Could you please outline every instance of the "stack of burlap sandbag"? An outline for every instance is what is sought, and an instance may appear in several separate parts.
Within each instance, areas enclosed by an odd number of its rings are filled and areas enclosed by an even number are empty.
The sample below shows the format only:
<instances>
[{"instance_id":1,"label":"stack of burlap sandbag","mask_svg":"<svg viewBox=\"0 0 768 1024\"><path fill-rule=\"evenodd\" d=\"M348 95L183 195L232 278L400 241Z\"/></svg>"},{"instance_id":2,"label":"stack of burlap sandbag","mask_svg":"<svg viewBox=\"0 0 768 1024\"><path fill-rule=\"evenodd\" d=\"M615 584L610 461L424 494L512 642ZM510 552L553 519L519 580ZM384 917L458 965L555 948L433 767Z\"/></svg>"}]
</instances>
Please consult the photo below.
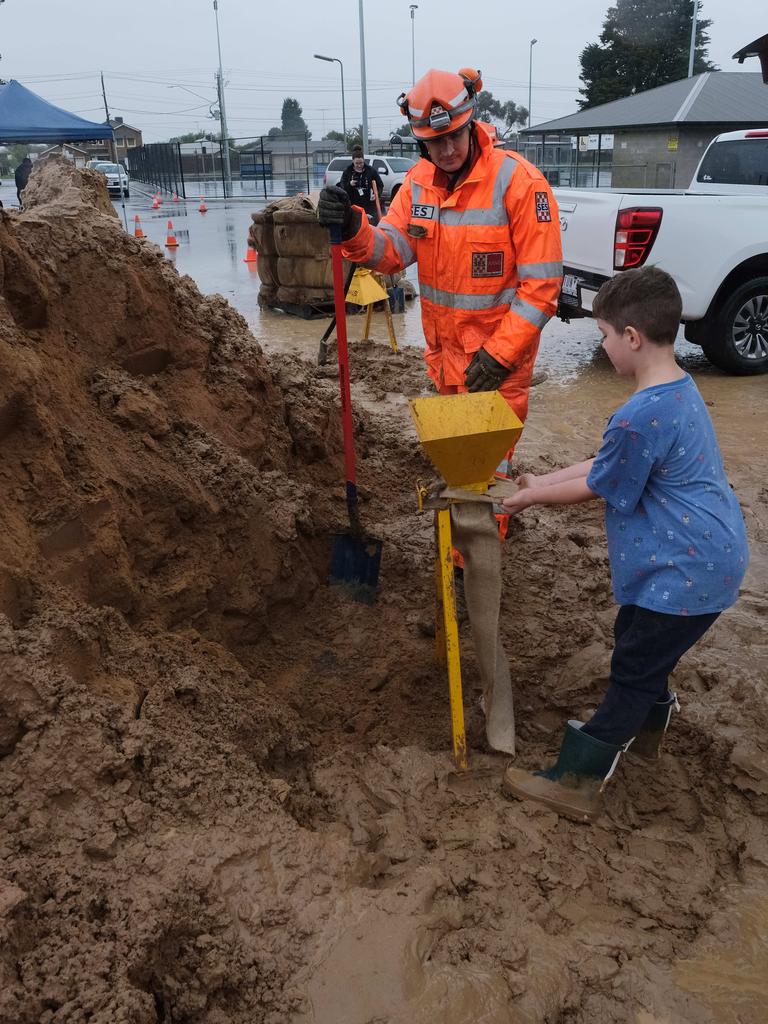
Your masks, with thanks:
<instances>
[{"instance_id":1,"label":"stack of burlap sandbag","mask_svg":"<svg viewBox=\"0 0 768 1024\"><path fill-rule=\"evenodd\" d=\"M333 284L328 231L318 223L313 202L306 196L285 197L270 204L263 210L252 214L252 224L249 231L249 244L256 249L258 257L258 272L262 283L259 295L261 304L288 303L299 305L313 305L333 303ZM348 265L345 260L345 277L348 271Z\"/></svg>"},{"instance_id":2,"label":"stack of burlap sandbag","mask_svg":"<svg viewBox=\"0 0 768 1024\"><path fill-rule=\"evenodd\" d=\"M333 303L333 284L328 231L317 222L315 205L310 197L302 195L280 199L253 214L248 241L258 254L258 271L261 282L259 300L261 305L292 304L304 306L329 305ZM344 278L348 276L349 264L344 260ZM393 280L398 281L403 275L396 274Z\"/></svg>"}]
</instances>

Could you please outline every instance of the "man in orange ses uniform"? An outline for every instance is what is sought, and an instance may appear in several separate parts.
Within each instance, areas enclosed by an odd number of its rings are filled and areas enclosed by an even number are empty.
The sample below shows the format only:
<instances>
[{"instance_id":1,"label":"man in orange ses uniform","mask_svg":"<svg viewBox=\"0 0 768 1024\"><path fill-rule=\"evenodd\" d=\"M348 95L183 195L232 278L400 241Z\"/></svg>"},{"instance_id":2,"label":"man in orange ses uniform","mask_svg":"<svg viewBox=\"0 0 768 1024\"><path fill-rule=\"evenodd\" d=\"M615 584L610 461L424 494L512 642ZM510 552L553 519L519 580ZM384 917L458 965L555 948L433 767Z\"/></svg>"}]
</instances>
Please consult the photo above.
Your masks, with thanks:
<instances>
[{"instance_id":1,"label":"man in orange ses uniform","mask_svg":"<svg viewBox=\"0 0 768 1024\"><path fill-rule=\"evenodd\" d=\"M497 149L482 122L473 120L482 83L479 71L463 68L458 74L430 69L398 103L420 145L422 158L408 174L386 215L375 228L340 188L325 188L320 195L317 218L326 226L341 225L344 241L343 254L351 261L388 274L418 262L427 369L440 394L498 390L522 420L526 419L530 381L542 329L555 311L562 278L562 259L558 210L548 184L540 171L516 153ZM499 475L507 475L507 459L499 469Z\"/></svg>"}]
</instances>

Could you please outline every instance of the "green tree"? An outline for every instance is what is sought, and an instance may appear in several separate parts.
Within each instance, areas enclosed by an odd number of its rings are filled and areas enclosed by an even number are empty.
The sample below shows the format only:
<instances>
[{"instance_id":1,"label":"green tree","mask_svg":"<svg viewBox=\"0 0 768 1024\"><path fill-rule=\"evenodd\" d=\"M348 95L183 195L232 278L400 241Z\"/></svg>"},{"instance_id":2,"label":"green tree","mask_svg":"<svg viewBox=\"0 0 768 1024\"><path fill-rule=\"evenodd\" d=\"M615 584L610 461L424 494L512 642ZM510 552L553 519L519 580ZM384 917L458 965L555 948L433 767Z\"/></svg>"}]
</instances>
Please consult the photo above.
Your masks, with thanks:
<instances>
[{"instance_id":1,"label":"green tree","mask_svg":"<svg viewBox=\"0 0 768 1024\"><path fill-rule=\"evenodd\" d=\"M363 127L361 123L358 126L347 130L346 143L349 152L355 145L362 145L365 152L368 147L363 145L362 141L363 135Z\"/></svg>"},{"instance_id":2,"label":"green tree","mask_svg":"<svg viewBox=\"0 0 768 1024\"><path fill-rule=\"evenodd\" d=\"M407 137L411 135L411 129L409 124L405 123L398 128L394 133L395 134L402 137Z\"/></svg>"},{"instance_id":3,"label":"green tree","mask_svg":"<svg viewBox=\"0 0 768 1024\"><path fill-rule=\"evenodd\" d=\"M168 140L171 143L185 143L196 142L202 140L213 140L217 137L211 132L201 133L199 131L184 134L180 136L173 137Z\"/></svg>"},{"instance_id":4,"label":"green tree","mask_svg":"<svg viewBox=\"0 0 768 1024\"><path fill-rule=\"evenodd\" d=\"M581 108L585 109L685 78L688 68L693 2L701 9L701 0L618 0L607 11L599 43L589 44L581 53L582 99L578 101ZM707 58L709 19L699 19L697 25L694 73L718 69Z\"/></svg>"},{"instance_id":5,"label":"green tree","mask_svg":"<svg viewBox=\"0 0 768 1024\"><path fill-rule=\"evenodd\" d=\"M287 96L283 101L281 116L281 124L283 133L288 134L292 134L307 133L307 137L311 137L304 119L302 108L297 100Z\"/></svg>"},{"instance_id":6,"label":"green tree","mask_svg":"<svg viewBox=\"0 0 768 1024\"><path fill-rule=\"evenodd\" d=\"M343 133L335 130L330 130L323 136L323 140L328 140L344 142L345 140Z\"/></svg>"},{"instance_id":7,"label":"green tree","mask_svg":"<svg viewBox=\"0 0 768 1024\"><path fill-rule=\"evenodd\" d=\"M28 144L17 144L8 145L9 164L12 169L19 165L25 157L33 151Z\"/></svg>"},{"instance_id":8,"label":"green tree","mask_svg":"<svg viewBox=\"0 0 768 1024\"><path fill-rule=\"evenodd\" d=\"M527 123L528 112L526 108L519 106L513 101L498 101L489 90L481 90L477 97L478 101L477 116L479 120L489 123L496 121L502 121L508 133L517 124L523 125Z\"/></svg>"}]
</instances>

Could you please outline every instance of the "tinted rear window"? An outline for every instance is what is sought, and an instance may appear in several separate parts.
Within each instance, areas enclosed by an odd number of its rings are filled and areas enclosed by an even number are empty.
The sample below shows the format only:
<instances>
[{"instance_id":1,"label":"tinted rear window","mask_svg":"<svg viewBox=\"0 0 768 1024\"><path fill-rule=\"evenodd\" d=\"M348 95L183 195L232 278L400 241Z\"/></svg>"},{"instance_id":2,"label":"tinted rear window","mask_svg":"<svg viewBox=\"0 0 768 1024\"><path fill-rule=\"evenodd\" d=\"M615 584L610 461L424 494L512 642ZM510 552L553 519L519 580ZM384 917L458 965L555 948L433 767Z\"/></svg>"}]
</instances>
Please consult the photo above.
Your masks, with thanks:
<instances>
[{"instance_id":1,"label":"tinted rear window","mask_svg":"<svg viewBox=\"0 0 768 1024\"><path fill-rule=\"evenodd\" d=\"M697 181L704 183L761 186L768 186L768 139L757 139L753 140L737 140L720 142L710 147L698 172Z\"/></svg>"},{"instance_id":2,"label":"tinted rear window","mask_svg":"<svg viewBox=\"0 0 768 1024\"><path fill-rule=\"evenodd\" d=\"M339 158L332 160L328 166L327 170L332 171L342 171L352 162L350 158Z\"/></svg>"},{"instance_id":3,"label":"tinted rear window","mask_svg":"<svg viewBox=\"0 0 768 1024\"><path fill-rule=\"evenodd\" d=\"M394 172L399 173L406 172L415 165L415 161L404 158L387 158L390 166Z\"/></svg>"}]
</instances>

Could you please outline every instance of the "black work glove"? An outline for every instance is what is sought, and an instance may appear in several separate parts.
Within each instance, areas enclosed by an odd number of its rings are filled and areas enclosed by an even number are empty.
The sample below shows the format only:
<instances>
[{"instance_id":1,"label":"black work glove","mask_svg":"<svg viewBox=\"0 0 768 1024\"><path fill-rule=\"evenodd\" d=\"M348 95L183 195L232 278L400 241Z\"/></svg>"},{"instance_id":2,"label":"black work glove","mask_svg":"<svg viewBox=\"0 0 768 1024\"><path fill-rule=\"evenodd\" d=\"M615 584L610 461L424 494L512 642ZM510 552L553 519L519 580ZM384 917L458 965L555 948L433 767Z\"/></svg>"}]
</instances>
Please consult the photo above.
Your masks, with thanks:
<instances>
[{"instance_id":1,"label":"black work glove","mask_svg":"<svg viewBox=\"0 0 768 1024\"><path fill-rule=\"evenodd\" d=\"M497 390L511 372L510 368L506 367L487 352L484 348L480 348L474 355L465 372L465 384L469 392L473 393Z\"/></svg>"},{"instance_id":2,"label":"black work glove","mask_svg":"<svg viewBox=\"0 0 768 1024\"><path fill-rule=\"evenodd\" d=\"M353 210L347 191L338 186L329 186L322 189L320 193L317 211L318 222L326 228L341 227L343 240L351 238L359 231L361 222L359 211Z\"/></svg>"}]
</instances>

